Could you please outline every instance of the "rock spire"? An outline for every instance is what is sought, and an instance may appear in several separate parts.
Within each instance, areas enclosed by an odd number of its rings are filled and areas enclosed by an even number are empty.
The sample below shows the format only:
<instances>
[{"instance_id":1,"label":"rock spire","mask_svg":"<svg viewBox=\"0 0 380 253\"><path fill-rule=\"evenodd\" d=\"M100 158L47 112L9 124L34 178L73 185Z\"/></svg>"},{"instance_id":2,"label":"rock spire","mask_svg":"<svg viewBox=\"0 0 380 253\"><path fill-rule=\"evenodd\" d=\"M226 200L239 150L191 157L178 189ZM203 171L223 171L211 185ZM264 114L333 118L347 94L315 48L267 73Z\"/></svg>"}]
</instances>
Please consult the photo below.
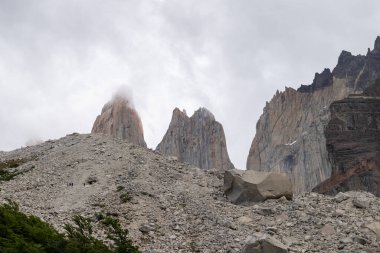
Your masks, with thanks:
<instances>
[{"instance_id":1,"label":"rock spire","mask_svg":"<svg viewBox=\"0 0 380 253\"><path fill-rule=\"evenodd\" d=\"M120 95L115 95L114 98L103 107L100 115L96 119L93 125L91 133L101 133L113 136L114 137L126 140L140 146L146 147L146 143L144 139L142 122L137 112L133 107L129 100L125 97Z\"/></svg>"},{"instance_id":2,"label":"rock spire","mask_svg":"<svg viewBox=\"0 0 380 253\"><path fill-rule=\"evenodd\" d=\"M224 132L222 125L216 121L214 115L205 108L201 108L196 111L193 116L188 117L185 111L181 111L175 107L169 127L163 139L158 145L156 150L163 154L171 156L176 156L181 162L187 162L200 168L206 170L214 168L218 170L226 170L234 167L229 158L227 150Z\"/></svg>"}]
</instances>

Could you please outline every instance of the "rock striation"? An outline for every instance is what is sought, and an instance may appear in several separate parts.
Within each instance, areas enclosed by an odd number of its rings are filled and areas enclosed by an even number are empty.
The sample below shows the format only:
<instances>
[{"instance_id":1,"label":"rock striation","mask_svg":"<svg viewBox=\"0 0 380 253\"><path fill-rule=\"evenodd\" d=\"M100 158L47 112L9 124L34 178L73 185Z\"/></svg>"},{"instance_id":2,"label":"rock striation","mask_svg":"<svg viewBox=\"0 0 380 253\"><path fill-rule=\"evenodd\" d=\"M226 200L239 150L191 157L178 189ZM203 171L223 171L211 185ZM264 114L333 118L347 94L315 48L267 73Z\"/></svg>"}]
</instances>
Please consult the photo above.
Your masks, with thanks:
<instances>
[{"instance_id":1,"label":"rock striation","mask_svg":"<svg viewBox=\"0 0 380 253\"><path fill-rule=\"evenodd\" d=\"M332 165L332 173L331 177L317 186L314 190L320 193L334 194L340 191L359 190L368 191L380 197L380 80L368 88L361 95L352 95L345 99L333 102L330 106L331 118L325 130L326 143L330 161Z\"/></svg>"},{"instance_id":2,"label":"rock striation","mask_svg":"<svg viewBox=\"0 0 380 253\"><path fill-rule=\"evenodd\" d=\"M333 102L344 98L351 94L358 94L362 92L380 76L380 37L377 37L373 51L369 50L365 56L361 55L355 56L345 50L340 54L337 65L332 71L326 69L320 74L316 74L313 83L309 85L303 85L297 90L288 87L282 92L277 92L271 100L265 107L256 127L256 134L252 143L247 160L247 170L284 172L289 175L293 183L295 194L311 190L317 185L331 176L332 167L326 146L326 139L323 132L330 120L329 106Z\"/></svg>"},{"instance_id":3,"label":"rock striation","mask_svg":"<svg viewBox=\"0 0 380 253\"><path fill-rule=\"evenodd\" d=\"M213 169L222 170L232 169L234 166L231 162L228 155L224 131L222 125L216 121L212 113L205 108L200 108L190 117L188 117L185 111L181 111L175 107L169 127L163 139L157 146L156 151L168 156L173 156L178 157L179 161L186 162L205 170Z\"/></svg>"},{"instance_id":4,"label":"rock striation","mask_svg":"<svg viewBox=\"0 0 380 253\"><path fill-rule=\"evenodd\" d=\"M133 107L128 99L120 95L116 95L111 101L104 105L102 109L101 113L96 119L93 125L91 133L100 133L109 135L118 138L122 139L140 146L146 147L146 143L144 139L143 128L141 120L137 112Z\"/></svg>"}]
</instances>

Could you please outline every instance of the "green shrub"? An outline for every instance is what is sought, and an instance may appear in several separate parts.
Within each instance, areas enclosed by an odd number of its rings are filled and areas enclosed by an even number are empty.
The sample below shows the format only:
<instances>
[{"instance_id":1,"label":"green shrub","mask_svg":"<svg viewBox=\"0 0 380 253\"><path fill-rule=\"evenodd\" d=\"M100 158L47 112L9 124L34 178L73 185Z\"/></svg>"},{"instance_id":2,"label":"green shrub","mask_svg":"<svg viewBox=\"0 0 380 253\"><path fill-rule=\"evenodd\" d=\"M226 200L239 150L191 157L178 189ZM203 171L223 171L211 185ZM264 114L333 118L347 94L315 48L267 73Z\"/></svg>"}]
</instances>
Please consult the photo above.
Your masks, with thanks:
<instances>
[{"instance_id":1,"label":"green shrub","mask_svg":"<svg viewBox=\"0 0 380 253\"><path fill-rule=\"evenodd\" d=\"M132 198L128 193L124 193L120 195L120 197L121 203L125 203L130 201Z\"/></svg>"},{"instance_id":2,"label":"green shrub","mask_svg":"<svg viewBox=\"0 0 380 253\"><path fill-rule=\"evenodd\" d=\"M20 172L15 171L11 171L8 169L16 168L26 162L28 161L21 159L12 159L6 161L0 162L0 181L7 181L11 180L16 176L20 174L22 173Z\"/></svg>"},{"instance_id":3,"label":"green shrub","mask_svg":"<svg viewBox=\"0 0 380 253\"><path fill-rule=\"evenodd\" d=\"M104 213L100 212L96 213L95 212L95 217L96 221L100 221L105 219L105 217Z\"/></svg>"},{"instance_id":4,"label":"green shrub","mask_svg":"<svg viewBox=\"0 0 380 253\"><path fill-rule=\"evenodd\" d=\"M0 206L0 252L5 253L76 253L138 253L140 252L128 237L128 230L122 229L118 221L115 219L107 217L103 218L102 224L107 232L107 237L112 243L109 247L103 242L93 237L93 229L91 220L78 215L74 216L73 220L74 224L65 224L66 235L59 233L50 225L42 221L36 216L28 216L20 212L15 202L10 201L6 204Z\"/></svg>"},{"instance_id":5,"label":"green shrub","mask_svg":"<svg viewBox=\"0 0 380 253\"><path fill-rule=\"evenodd\" d=\"M103 221L103 223L106 227L108 232L107 234L107 238L114 242L114 247L113 245L114 252L121 253L129 253L133 252L136 253L140 252L138 248L134 246L132 241L128 238L128 230L126 229L122 229L121 225L120 225L118 220L111 217L106 217Z\"/></svg>"},{"instance_id":6,"label":"green shrub","mask_svg":"<svg viewBox=\"0 0 380 253\"><path fill-rule=\"evenodd\" d=\"M63 252L62 250L67 243L63 235L54 230L49 224L43 222L38 218L34 216L28 216L18 211L18 205L10 200L9 203L0 206L0 252L8 253L19 252L33 252L37 253L42 252Z\"/></svg>"},{"instance_id":7,"label":"green shrub","mask_svg":"<svg viewBox=\"0 0 380 253\"><path fill-rule=\"evenodd\" d=\"M122 190L126 187L119 185L117 187L117 192L123 191Z\"/></svg>"}]
</instances>

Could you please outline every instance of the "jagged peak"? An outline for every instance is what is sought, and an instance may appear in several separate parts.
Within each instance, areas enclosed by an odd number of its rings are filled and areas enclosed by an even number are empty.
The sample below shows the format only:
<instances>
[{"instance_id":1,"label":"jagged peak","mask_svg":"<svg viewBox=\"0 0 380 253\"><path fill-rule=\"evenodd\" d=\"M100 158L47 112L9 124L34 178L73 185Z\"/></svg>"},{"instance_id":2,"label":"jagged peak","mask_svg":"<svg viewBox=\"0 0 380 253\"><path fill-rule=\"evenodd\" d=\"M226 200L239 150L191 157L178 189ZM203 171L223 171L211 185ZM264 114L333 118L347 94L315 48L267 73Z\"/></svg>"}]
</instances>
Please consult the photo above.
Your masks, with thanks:
<instances>
[{"instance_id":1,"label":"jagged peak","mask_svg":"<svg viewBox=\"0 0 380 253\"><path fill-rule=\"evenodd\" d=\"M212 120L215 120L215 117L214 116L208 109L204 107L200 107L199 109L195 111L192 117L196 117L199 116L203 118L208 118Z\"/></svg>"},{"instance_id":2,"label":"jagged peak","mask_svg":"<svg viewBox=\"0 0 380 253\"><path fill-rule=\"evenodd\" d=\"M177 106L173 111L173 115L184 117L187 117L187 113L185 109L184 109L181 111Z\"/></svg>"},{"instance_id":3,"label":"jagged peak","mask_svg":"<svg viewBox=\"0 0 380 253\"><path fill-rule=\"evenodd\" d=\"M377 36L377 37L374 44L374 49L373 51L377 53L380 53L380 36Z\"/></svg>"},{"instance_id":4,"label":"jagged peak","mask_svg":"<svg viewBox=\"0 0 380 253\"><path fill-rule=\"evenodd\" d=\"M339 64L343 64L345 63L347 58L349 58L353 56L352 53L344 50L342 50L342 51L338 58L338 66Z\"/></svg>"},{"instance_id":5,"label":"jagged peak","mask_svg":"<svg viewBox=\"0 0 380 253\"><path fill-rule=\"evenodd\" d=\"M302 86L298 88L297 91L302 92L312 92L316 90L322 89L328 86L332 85L333 81L333 75L330 69L329 68L325 68L321 73L316 72L313 81L311 85L300 85Z\"/></svg>"},{"instance_id":6,"label":"jagged peak","mask_svg":"<svg viewBox=\"0 0 380 253\"><path fill-rule=\"evenodd\" d=\"M215 120L215 118L213 114L206 108L204 107L200 107L199 109L195 111L191 118L208 118L212 120ZM173 111L173 119L182 118L189 118L185 109L184 109L181 111L177 106Z\"/></svg>"}]
</instances>

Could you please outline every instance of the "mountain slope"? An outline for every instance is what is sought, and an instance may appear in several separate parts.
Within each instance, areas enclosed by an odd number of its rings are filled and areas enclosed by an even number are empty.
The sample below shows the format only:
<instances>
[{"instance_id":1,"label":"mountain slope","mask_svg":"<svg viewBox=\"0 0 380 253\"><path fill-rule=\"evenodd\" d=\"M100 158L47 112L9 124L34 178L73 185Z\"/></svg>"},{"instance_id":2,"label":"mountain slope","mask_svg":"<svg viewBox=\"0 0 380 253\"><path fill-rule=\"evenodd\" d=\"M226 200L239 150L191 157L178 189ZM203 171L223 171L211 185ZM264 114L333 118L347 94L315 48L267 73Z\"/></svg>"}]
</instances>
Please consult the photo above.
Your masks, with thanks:
<instances>
[{"instance_id":1,"label":"mountain slope","mask_svg":"<svg viewBox=\"0 0 380 253\"><path fill-rule=\"evenodd\" d=\"M312 249L317 252L337 252L343 249L349 252L376 252L380 245L376 238L376 234L364 228L369 224L376 224L380 219L380 200L369 193L351 192L341 198L333 198L313 193L301 195L291 201L284 199L270 200L251 206L237 206L228 202L222 194L223 181L221 172L214 170L205 171L187 164L181 163L152 151L122 140L102 135L86 135L72 134L58 140L49 141L39 145L0 154L0 165L11 160L25 161L16 168L10 169L23 173L8 181L0 181L0 201L10 198L20 204L21 210L38 216L62 231L62 225L70 221L72 216L78 213L88 217L99 217L100 213L116 216L129 231L132 238L143 252L240 252L245 242L256 232L268 233L288 246L290 252L305 252ZM359 209L353 205L357 198L369 204L369 208ZM104 237L104 233L98 233L98 237Z\"/></svg>"}]
</instances>

